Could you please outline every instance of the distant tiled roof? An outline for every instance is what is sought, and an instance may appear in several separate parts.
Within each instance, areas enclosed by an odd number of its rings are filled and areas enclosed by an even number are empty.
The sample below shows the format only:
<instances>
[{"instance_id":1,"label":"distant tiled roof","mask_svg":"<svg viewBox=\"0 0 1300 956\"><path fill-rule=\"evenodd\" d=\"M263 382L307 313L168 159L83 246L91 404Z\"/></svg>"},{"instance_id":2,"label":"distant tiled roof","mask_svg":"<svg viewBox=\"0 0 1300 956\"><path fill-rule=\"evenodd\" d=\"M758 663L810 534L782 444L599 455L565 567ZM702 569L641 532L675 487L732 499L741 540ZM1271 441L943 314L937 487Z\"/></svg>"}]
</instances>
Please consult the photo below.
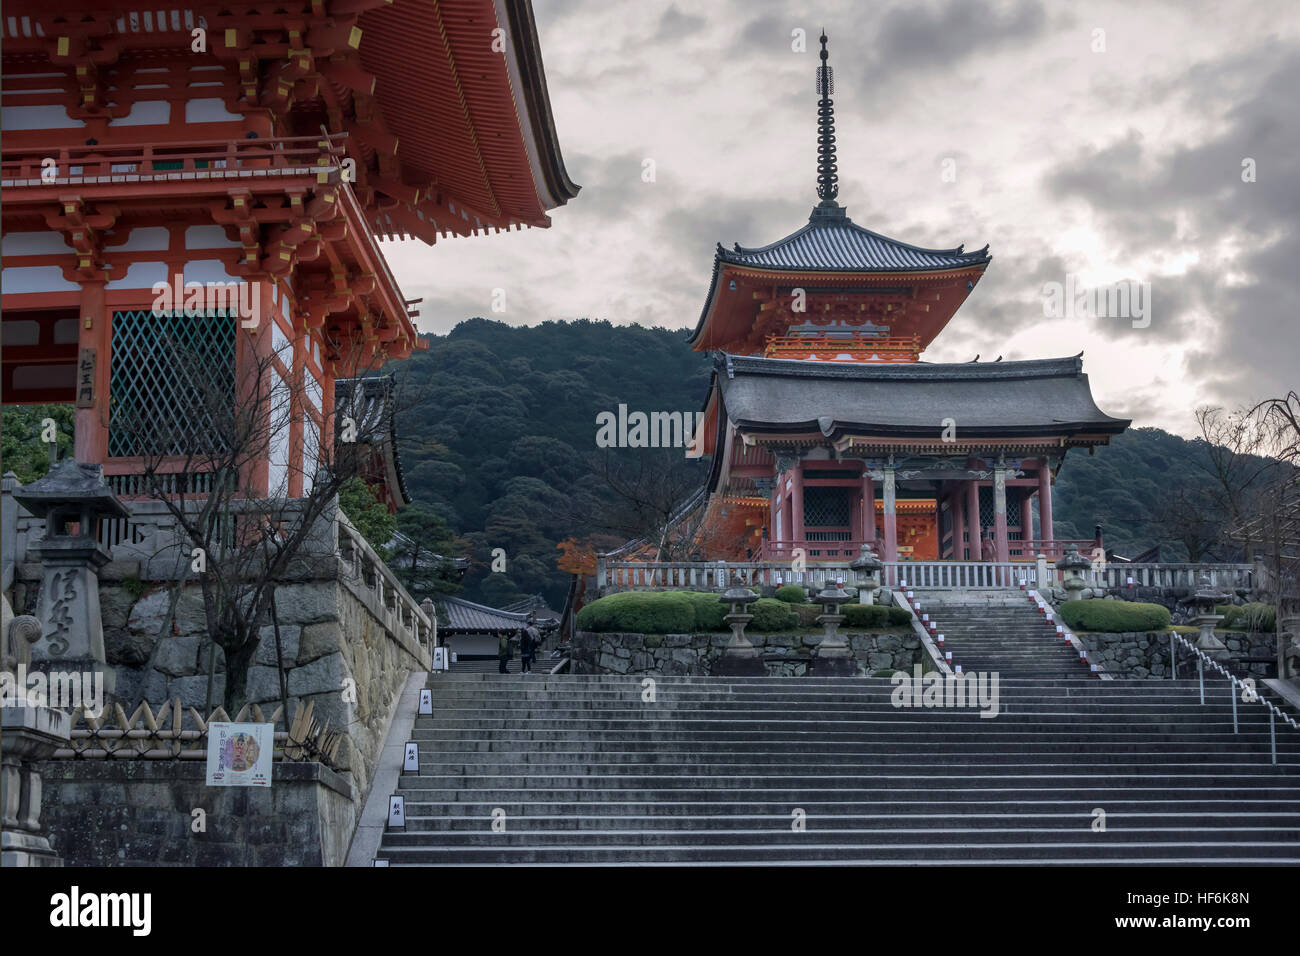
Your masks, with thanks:
<instances>
[{"instance_id":1,"label":"distant tiled roof","mask_svg":"<svg viewBox=\"0 0 1300 956\"><path fill-rule=\"evenodd\" d=\"M788 236L766 246L751 248L735 245L734 250L726 250L719 244L717 254L719 260L737 265L794 271L888 272L961 268L990 262L987 246L975 252L963 252L963 246L944 250L917 247L889 238L857 225L845 215L819 215L815 213L807 225Z\"/></svg>"},{"instance_id":2,"label":"distant tiled roof","mask_svg":"<svg viewBox=\"0 0 1300 956\"><path fill-rule=\"evenodd\" d=\"M474 603L460 598L446 596L436 599L443 613L439 615L440 622L439 629L444 632L451 631L467 632L518 631L526 625L527 614L509 612Z\"/></svg>"},{"instance_id":3,"label":"distant tiled roof","mask_svg":"<svg viewBox=\"0 0 1300 956\"><path fill-rule=\"evenodd\" d=\"M1113 434L1124 430L1130 422L1106 415L1095 405L1080 356L1011 362L861 364L786 360L724 355L718 357L716 376L729 419L739 426L756 431L818 430L827 435L845 430L918 435L937 434L946 418L956 418L958 430L992 435L1039 434L1050 435L1085 431Z\"/></svg>"}]
</instances>

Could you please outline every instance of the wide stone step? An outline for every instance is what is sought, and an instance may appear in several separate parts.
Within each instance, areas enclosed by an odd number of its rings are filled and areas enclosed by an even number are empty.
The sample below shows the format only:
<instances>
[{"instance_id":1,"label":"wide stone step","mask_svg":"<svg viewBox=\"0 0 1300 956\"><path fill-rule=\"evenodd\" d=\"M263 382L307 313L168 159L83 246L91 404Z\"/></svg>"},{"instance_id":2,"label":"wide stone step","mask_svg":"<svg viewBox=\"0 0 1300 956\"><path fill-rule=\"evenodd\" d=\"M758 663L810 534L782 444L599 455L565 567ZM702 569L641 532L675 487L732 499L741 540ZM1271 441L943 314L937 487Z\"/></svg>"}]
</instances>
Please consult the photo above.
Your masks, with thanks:
<instances>
[{"instance_id":1,"label":"wide stone step","mask_svg":"<svg viewBox=\"0 0 1300 956\"><path fill-rule=\"evenodd\" d=\"M999 865L1042 863L1063 865L1114 864L1129 866L1265 863L1292 867L1300 862L1300 854L1294 844L1277 844L1267 840L1213 842L1189 840L1180 842L1124 841L1100 833L1101 840L1081 838L1061 842L1041 843L1020 839L997 843L980 843L919 837L914 840L901 838L866 848L806 841L798 845L774 847L769 844L696 846L682 845L647 847L632 843L590 848L521 846L445 847L396 847L385 844L378 855L394 865L491 865L495 864L586 865L780 864L831 864L848 865L933 863Z\"/></svg>"}]
</instances>

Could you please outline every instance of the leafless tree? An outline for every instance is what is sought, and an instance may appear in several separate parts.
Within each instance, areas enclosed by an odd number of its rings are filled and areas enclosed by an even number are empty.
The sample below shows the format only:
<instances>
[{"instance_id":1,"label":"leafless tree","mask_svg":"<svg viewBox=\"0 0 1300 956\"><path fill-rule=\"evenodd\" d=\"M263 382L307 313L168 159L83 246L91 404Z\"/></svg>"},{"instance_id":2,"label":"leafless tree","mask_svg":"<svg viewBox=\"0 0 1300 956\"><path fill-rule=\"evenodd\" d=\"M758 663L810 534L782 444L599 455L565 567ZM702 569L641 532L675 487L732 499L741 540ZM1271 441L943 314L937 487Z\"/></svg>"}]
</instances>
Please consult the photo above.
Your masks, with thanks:
<instances>
[{"instance_id":1,"label":"leafless tree","mask_svg":"<svg viewBox=\"0 0 1300 956\"><path fill-rule=\"evenodd\" d=\"M224 653L226 669L223 707L233 716L246 702L248 671L266 626L273 625L278 643L276 587L336 553L332 530L340 485L362 472L363 446L382 437L367 431L378 426L326 407L310 373L293 365L290 348L278 357L262 340L269 331L212 327L212 334L236 336L231 361L216 363L194 336L178 336L175 323L160 323L148 361L158 387L115 398L111 427L117 443L139 459L142 493L162 503L176 527L182 574L197 583L202 595L208 635ZM373 374L368 362L347 354L337 363L356 377ZM293 425L302 423L301 457L289 454ZM285 697L285 671L281 660L281 697Z\"/></svg>"}]
</instances>

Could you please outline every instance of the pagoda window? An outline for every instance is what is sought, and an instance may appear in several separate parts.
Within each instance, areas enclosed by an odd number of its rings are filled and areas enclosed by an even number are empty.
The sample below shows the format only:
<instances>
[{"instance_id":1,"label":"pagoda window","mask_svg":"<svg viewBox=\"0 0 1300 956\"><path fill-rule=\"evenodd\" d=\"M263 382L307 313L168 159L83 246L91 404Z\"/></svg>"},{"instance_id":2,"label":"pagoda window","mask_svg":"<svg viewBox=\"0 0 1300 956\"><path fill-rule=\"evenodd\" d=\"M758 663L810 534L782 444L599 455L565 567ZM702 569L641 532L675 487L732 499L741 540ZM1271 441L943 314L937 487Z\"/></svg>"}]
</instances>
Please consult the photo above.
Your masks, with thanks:
<instances>
[{"instance_id":1,"label":"pagoda window","mask_svg":"<svg viewBox=\"0 0 1300 956\"><path fill-rule=\"evenodd\" d=\"M151 310L114 311L112 319L110 392L112 397L108 452L110 457L135 457L222 453L228 451L224 429L217 427L214 414L221 403L234 404L236 374L235 367L236 316L222 311L187 317L183 312L157 313Z\"/></svg>"}]
</instances>

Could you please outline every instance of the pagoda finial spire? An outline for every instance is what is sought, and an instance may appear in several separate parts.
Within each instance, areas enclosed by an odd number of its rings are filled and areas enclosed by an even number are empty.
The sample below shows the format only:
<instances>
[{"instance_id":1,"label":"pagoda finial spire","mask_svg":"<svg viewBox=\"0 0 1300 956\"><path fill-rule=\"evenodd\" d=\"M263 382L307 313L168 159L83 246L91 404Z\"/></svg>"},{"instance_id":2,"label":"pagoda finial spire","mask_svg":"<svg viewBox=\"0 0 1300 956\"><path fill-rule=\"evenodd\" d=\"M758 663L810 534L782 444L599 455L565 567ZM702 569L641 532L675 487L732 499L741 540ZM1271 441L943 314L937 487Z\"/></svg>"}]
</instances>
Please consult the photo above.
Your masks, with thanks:
<instances>
[{"instance_id":1,"label":"pagoda finial spire","mask_svg":"<svg viewBox=\"0 0 1300 956\"><path fill-rule=\"evenodd\" d=\"M828 63L827 37L823 29L820 39L821 48L820 55L821 64L817 68L817 91L820 96L818 107L818 194L822 201L821 205L827 207L837 207L835 200L838 193L838 180L835 151L833 104L830 96L833 91L833 72Z\"/></svg>"}]
</instances>

